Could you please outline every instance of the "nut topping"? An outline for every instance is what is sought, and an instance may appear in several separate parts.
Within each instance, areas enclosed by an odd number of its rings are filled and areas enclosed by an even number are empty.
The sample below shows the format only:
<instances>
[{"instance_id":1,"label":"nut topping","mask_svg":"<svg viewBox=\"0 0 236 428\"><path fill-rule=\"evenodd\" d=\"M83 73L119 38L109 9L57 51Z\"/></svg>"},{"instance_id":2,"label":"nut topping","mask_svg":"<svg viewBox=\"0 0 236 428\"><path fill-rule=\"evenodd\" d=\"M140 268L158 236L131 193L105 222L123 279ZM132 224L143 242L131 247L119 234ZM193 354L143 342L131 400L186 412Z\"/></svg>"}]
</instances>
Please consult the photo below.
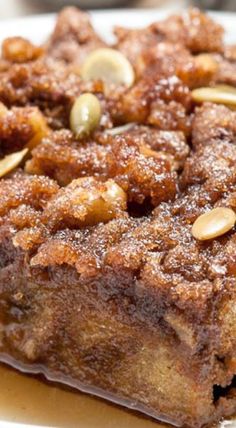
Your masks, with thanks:
<instances>
[{"instance_id":1,"label":"nut topping","mask_svg":"<svg viewBox=\"0 0 236 428\"><path fill-rule=\"evenodd\" d=\"M94 51L87 57L82 67L81 75L84 80L102 80L108 83L119 84L123 84L129 87L134 83L135 77L133 67L124 55L118 51L110 48L102 48Z\"/></svg>"},{"instance_id":2,"label":"nut topping","mask_svg":"<svg viewBox=\"0 0 236 428\"><path fill-rule=\"evenodd\" d=\"M20 164L27 153L28 152L28 148L26 148L22 150L11 154L6 156L2 159L0 161L0 177L2 177L11 171L15 168Z\"/></svg>"},{"instance_id":3,"label":"nut topping","mask_svg":"<svg viewBox=\"0 0 236 428\"><path fill-rule=\"evenodd\" d=\"M101 108L100 103L97 97L90 93L84 93L76 99L72 107L70 115L70 125L71 129L75 134L78 138L89 135L95 128L99 125L101 117Z\"/></svg>"},{"instance_id":4,"label":"nut topping","mask_svg":"<svg viewBox=\"0 0 236 428\"><path fill-rule=\"evenodd\" d=\"M216 85L218 86L210 87L206 87L198 88L192 91L192 97L194 101L198 103L207 102L211 102L215 103L228 105L229 107L233 106L232 107L236 106L236 88L226 85Z\"/></svg>"},{"instance_id":5,"label":"nut topping","mask_svg":"<svg viewBox=\"0 0 236 428\"><path fill-rule=\"evenodd\" d=\"M131 122L124 125L119 126L109 129L106 130L106 134L113 136L117 135L130 131L136 124L135 122Z\"/></svg>"},{"instance_id":6,"label":"nut topping","mask_svg":"<svg viewBox=\"0 0 236 428\"><path fill-rule=\"evenodd\" d=\"M196 219L192 227L192 233L195 238L199 240L204 240L213 239L218 237L224 234L234 227L236 220L236 214L232 209L228 208L221 207L217 207L208 212L201 215Z\"/></svg>"}]
</instances>

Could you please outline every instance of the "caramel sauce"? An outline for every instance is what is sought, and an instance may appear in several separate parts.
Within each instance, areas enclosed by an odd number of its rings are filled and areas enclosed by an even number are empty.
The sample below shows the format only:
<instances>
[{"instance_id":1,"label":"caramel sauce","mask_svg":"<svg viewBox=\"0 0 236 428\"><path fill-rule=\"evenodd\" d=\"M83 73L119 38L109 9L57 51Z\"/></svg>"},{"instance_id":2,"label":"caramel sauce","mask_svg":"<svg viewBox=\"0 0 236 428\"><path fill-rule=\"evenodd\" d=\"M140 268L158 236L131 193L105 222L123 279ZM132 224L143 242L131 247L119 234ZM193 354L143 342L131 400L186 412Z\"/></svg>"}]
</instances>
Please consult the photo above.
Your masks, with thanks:
<instances>
[{"instance_id":1,"label":"caramel sauce","mask_svg":"<svg viewBox=\"0 0 236 428\"><path fill-rule=\"evenodd\" d=\"M37 377L28 376L0 364L0 377L1 381L0 396L0 420L51 427L80 428L167 428L167 425L158 423L144 417L133 412L128 411L106 402L81 393L72 391L68 389L62 389L55 385L44 382Z\"/></svg>"}]
</instances>

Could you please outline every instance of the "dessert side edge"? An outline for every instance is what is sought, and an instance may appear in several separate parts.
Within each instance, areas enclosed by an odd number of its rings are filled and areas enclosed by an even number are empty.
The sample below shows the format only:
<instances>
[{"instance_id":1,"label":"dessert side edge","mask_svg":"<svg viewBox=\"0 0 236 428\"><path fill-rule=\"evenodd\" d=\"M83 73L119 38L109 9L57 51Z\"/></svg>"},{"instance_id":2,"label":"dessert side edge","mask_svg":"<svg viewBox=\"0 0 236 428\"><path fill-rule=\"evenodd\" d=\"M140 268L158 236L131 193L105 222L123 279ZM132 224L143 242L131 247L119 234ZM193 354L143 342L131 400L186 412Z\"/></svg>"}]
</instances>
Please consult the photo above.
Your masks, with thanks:
<instances>
[{"instance_id":1,"label":"dessert side edge","mask_svg":"<svg viewBox=\"0 0 236 428\"><path fill-rule=\"evenodd\" d=\"M39 370L49 378L89 391L181 427L200 428L236 414L236 166L236 46L223 43L224 29L210 17L195 8L153 23L141 29L114 27L115 43L107 45L95 31L88 14L72 7L62 10L47 42L39 46L17 35L3 40L0 67L0 360L31 371Z\"/></svg>"}]
</instances>

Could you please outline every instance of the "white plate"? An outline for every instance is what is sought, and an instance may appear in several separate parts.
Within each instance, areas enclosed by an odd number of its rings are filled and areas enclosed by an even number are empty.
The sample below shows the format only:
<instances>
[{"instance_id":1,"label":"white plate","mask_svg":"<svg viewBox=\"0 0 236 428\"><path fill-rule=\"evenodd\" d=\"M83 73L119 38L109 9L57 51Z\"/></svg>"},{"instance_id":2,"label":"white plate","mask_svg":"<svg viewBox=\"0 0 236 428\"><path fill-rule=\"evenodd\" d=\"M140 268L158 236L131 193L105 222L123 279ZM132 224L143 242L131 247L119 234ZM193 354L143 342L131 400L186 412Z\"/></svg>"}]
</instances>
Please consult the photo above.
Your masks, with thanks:
<instances>
[{"instance_id":1,"label":"white plate","mask_svg":"<svg viewBox=\"0 0 236 428\"><path fill-rule=\"evenodd\" d=\"M38 423L42 427L88 428L161 428L160 424L142 418L116 407L82 394L76 394L66 391L61 391L55 387L46 385L28 377L24 378L18 373L0 367L1 386L0 391L0 428L39 428L39 425L28 425L32 423ZM129 10L112 10L92 12L93 23L96 29L104 39L109 41L113 40L111 29L113 25L123 25L127 23L129 27L141 27L166 16L170 11L146 10ZM35 43L42 43L51 32L55 19L54 15L41 15L5 21L0 24L0 43L6 37L18 35L31 39ZM223 25L226 30L225 40L229 43L236 43L236 14L230 13L212 13L213 17ZM232 421L222 423L222 428L236 428L236 422ZM39 417L45 412L45 417Z\"/></svg>"},{"instance_id":2,"label":"white plate","mask_svg":"<svg viewBox=\"0 0 236 428\"><path fill-rule=\"evenodd\" d=\"M111 29L114 25L121 25L130 27L142 27L156 20L161 19L174 12L172 8L171 11L165 10L150 9L146 10L138 9L120 9L118 10L108 10L92 12L91 13L94 25L98 33L100 33L102 37L109 41L113 40ZM16 19L1 21L0 32L0 42L6 37L18 35L31 39L33 42L38 43L43 42L52 29L55 21L55 15L51 14L46 15L39 15ZM214 18L223 25L226 30L226 42L231 43L236 43L236 14L232 13L218 13L216 12L211 14Z\"/></svg>"}]
</instances>

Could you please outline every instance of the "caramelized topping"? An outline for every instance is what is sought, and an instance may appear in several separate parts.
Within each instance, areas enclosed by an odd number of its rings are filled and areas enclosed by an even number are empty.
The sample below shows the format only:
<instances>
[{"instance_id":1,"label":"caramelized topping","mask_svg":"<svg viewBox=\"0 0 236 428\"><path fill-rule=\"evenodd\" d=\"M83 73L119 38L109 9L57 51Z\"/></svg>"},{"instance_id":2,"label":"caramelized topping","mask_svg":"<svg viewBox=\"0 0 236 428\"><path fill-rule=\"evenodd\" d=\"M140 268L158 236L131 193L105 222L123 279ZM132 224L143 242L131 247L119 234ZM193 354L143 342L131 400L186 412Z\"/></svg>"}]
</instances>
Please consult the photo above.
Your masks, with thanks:
<instances>
[{"instance_id":1,"label":"caramelized topping","mask_svg":"<svg viewBox=\"0 0 236 428\"><path fill-rule=\"evenodd\" d=\"M87 177L74 180L66 187L61 189L52 201L50 201L45 211L45 219L50 222L52 227L66 227L81 227L90 225L94 225L100 222L106 222L118 216L123 211L126 209L126 202L127 198L125 193L120 186L116 184L114 180L110 179L103 183L98 181L92 177ZM54 217L53 221L50 220Z\"/></svg>"},{"instance_id":2,"label":"caramelized topping","mask_svg":"<svg viewBox=\"0 0 236 428\"><path fill-rule=\"evenodd\" d=\"M178 169L178 165L177 164L174 160L174 157L170 154L163 151L157 151L153 150L147 146L143 145L140 148L140 153L146 157L152 157L161 161L162 160L166 162L170 163L171 169L173 171Z\"/></svg>"},{"instance_id":3,"label":"caramelized topping","mask_svg":"<svg viewBox=\"0 0 236 428\"><path fill-rule=\"evenodd\" d=\"M195 59L195 63L200 66L201 66L203 71L208 72L214 73L218 70L218 66L219 67L217 62L213 57L211 54L203 53L205 54L200 54L194 57Z\"/></svg>"},{"instance_id":4,"label":"caramelized topping","mask_svg":"<svg viewBox=\"0 0 236 428\"><path fill-rule=\"evenodd\" d=\"M0 103L0 118L3 118L7 115L8 111L7 107L1 102Z\"/></svg>"},{"instance_id":5,"label":"caramelized topping","mask_svg":"<svg viewBox=\"0 0 236 428\"><path fill-rule=\"evenodd\" d=\"M23 63L29 61L35 60L36 59L43 54L43 50L39 47L34 45L28 40L21 37L11 37L4 40L2 46L2 54L3 58L11 62L19 63Z\"/></svg>"},{"instance_id":6,"label":"caramelized topping","mask_svg":"<svg viewBox=\"0 0 236 428\"><path fill-rule=\"evenodd\" d=\"M37 109L33 110L32 109L32 113L29 116L29 123L32 128L33 136L28 142L26 147L30 149L28 150L31 150L37 146L41 141L42 139L48 135L50 130L48 126L47 125L45 118L41 112Z\"/></svg>"}]
</instances>

